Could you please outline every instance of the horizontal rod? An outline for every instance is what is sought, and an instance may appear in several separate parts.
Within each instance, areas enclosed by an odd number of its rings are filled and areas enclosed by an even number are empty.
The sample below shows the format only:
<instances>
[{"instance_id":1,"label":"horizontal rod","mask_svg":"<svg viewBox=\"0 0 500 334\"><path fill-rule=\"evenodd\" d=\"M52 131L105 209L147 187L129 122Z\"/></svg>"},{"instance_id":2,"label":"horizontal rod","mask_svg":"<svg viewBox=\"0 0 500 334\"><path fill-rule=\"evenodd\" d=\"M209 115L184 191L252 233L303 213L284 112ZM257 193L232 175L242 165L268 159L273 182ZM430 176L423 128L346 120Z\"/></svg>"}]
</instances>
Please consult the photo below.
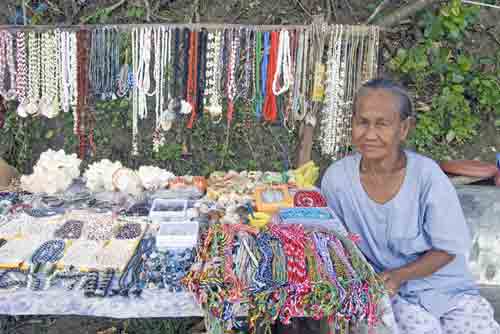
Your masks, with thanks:
<instances>
[{"instance_id":1,"label":"horizontal rod","mask_svg":"<svg viewBox=\"0 0 500 334\"><path fill-rule=\"evenodd\" d=\"M304 30L308 29L313 25L254 25L232 24L204 23L182 23L178 24L168 23L156 23L152 24L114 24L82 25L0 25L0 30L48 31L58 29L67 31L92 30L105 29L130 30L136 28L155 28L159 27L176 28L188 28L194 30L199 30L203 29L212 30L232 28L233 29L249 29L257 31L274 31L283 29L296 30ZM346 25L358 31L368 31L370 26L364 25Z\"/></svg>"},{"instance_id":2,"label":"horizontal rod","mask_svg":"<svg viewBox=\"0 0 500 334\"><path fill-rule=\"evenodd\" d=\"M496 5L489 4L475 1L463 0L462 1L463 3L475 5L480 6L488 7L496 9L500 9L500 6Z\"/></svg>"}]
</instances>

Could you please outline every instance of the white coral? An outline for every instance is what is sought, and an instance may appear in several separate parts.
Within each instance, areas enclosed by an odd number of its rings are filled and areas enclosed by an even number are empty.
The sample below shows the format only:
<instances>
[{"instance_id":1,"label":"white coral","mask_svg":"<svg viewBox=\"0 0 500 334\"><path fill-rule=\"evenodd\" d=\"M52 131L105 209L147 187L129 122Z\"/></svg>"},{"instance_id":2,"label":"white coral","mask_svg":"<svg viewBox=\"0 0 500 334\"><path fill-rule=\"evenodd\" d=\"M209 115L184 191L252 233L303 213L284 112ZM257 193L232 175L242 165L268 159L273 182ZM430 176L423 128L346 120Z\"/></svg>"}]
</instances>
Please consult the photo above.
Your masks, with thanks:
<instances>
[{"instance_id":1,"label":"white coral","mask_svg":"<svg viewBox=\"0 0 500 334\"><path fill-rule=\"evenodd\" d=\"M113 184L113 175L118 169L122 168L122 164L119 162L112 162L108 159L104 159L100 161L92 164L90 164L84 175L86 179L86 185L92 192L113 191L115 190Z\"/></svg>"},{"instance_id":2,"label":"white coral","mask_svg":"<svg viewBox=\"0 0 500 334\"><path fill-rule=\"evenodd\" d=\"M148 190L154 190L166 187L167 183L172 179L176 177L174 174L158 167L152 166L141 166L137 173L141 181L143 187Z\"/></svg>"},{"instance_id":3,"label":"white coral","mask_svg":"<svg viewBox=\"0 0 500 334\"><path fill-rule=\"evenodd\" d=\"M53 194L65 191L72 183L74 179L80 176L80 172L79 167L81 163L81 160L77 158L76 154L67 155L63 150L55 151L50 149L42 153L37 163L34 167L33 174L29 175L23 175L21 178L21 185L23 190L35 193L42 192Z\"/></svg>"}]
</instances>

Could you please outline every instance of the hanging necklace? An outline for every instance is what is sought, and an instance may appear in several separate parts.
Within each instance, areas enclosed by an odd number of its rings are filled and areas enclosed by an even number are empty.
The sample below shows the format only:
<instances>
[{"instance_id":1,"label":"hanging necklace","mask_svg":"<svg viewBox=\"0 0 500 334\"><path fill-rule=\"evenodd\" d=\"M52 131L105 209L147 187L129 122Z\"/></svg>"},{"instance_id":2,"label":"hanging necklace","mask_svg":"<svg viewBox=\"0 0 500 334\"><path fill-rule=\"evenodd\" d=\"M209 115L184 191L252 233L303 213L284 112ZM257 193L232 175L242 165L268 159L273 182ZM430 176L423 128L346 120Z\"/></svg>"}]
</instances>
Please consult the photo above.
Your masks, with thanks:
<instances>
[{"instance_id":1,"label":"hanging necklace","mask_svg":"<svg viewBox=\"0 0 500 334\"><path fill-rule=\"evenodd\" d=\"M58 115L59 109L57 95L58 76L57 59L57 37L55 33L47 32L42 35L42 42L45 46L42 50L42 59L45 59L42 63L42 78L41 85L42 97L39 103L39 110L40 114L48 118L52 118Z\"/></svg>"},{"instance_id":2,"label":"hanging necklace","mask_svg":"<svg viewBox=\"0 0 500 334\"><path fill-rule=\"evenodd\" d=\"M167 46L166 59L166 69L167 75L166 92L166 96L167 108L163 110L163 103L162 106L162 113L160 117L160 125L163 131L167 131L171 129L173 122L176 117L176 113L173 107L174 101L179 101L176 97L176 89L178 49L179 28L177 28L175 32L175 39L174 43L175 45L174 54L172 54L172 43L173 35L171 30L167 30Z\"/></svg>"},{"instance_id":3,"label":"hanging necklace","mask_svg":"<svg viewBox=\"0 0 500 334\"><path fill-rule=\"evenodd\" d=\"M338 123L340 115L338 114L339 110L338 98L339 93L343 91L343 87L339 83L341 44L341 38L343 26L335 26L330 33L330 37L328 55L325 97L322 120L322 127L321 146L323 154L333 156L336 152L338 141L338 132L339 130Z\"/></svg>"},{"instance_id":4,"label":"hanging necklace","mask_svg":"<svg viewBox=\"0 0 500 334\"><path fill-rule=\"evenodd\" d=\"M284 127L289 130L289 133L293 131L295 127L295 123L292 112L294 101L293 89L296 84L295 82L296 80L293 75L295 72L298 48L298 37L299 33L296 29L290 33L290 62L289 66L290 86L288 90L288 93L285 98L285 110L283 122Z\"/></svg>"},{"instance_id":5,"label":"hanging necklace","mask_svg":"<svg viewBox=\"0 0 500 334\"><path fill-rule=\"evenodd\" d=\"M236 96L236 90L237 54L240 45L240 41L239 32L229 31L228 39L231 44L230 48L229 63L227 74L227 97L228 101L227 116L227 127L229 128L231 124L233 118L234 110L234 103Z\"/></svg>"},{"instance_id":6,"label":"hanging necklace","mask_svg":"<svg viewBox=\"0 0 500 334\"><path fill-rule=\"evenodd\" d=\"M219 87L221 76L220 56L221 50L221 31L208 32L207 53L206 76L205 92L204 90L205 107L204 110L209 113L211 120L215 123L220 123L222 116L221 95Z\"/></svg>"},{"instance_id":7,"label":"hanging necklace","mask_svg":"<svg viewBox=\"0 0 500 334\"><path fill-rule=\"evenodd\" d=\"M131 33L132 47L132 69L134 80L134 84L132 90L132 155L138 155L138 144L137 140L138 130L138 124L139 102L139 88L137 84L139 69L140 31L138 28L134 28Z\"/></svg>"},{"instance_id":8,"label":"hanging necklace","mask_svg":"<svg viewBox=\"0 0 500 334\"><path fill-rule=\"evenodd\" d=\"M77 108L77 119L75 120L77 124L77 132L79 139L79 155L80 159L84 159L86 154L86 131L88 118L87 111L87 101L89 94L88 57L89 44L88 41L88 32L84 31L77 31L77 54L78 60L77 64L78 70L77 76L78 84L78 96L76 110Z\"/></svg>"},{"instance_id":9,"label":"hanging necklace","mask_svg":"<svg viewBox=\"0 0 500 334\"><path fill-rule=\"evenodd\" d=\"M191 30L190 39L189 53L188 72L188 76L186 92L186 100L191 107L191 114L190 119L187 125L188 130L192 128L195 118L196 114L197 78L196 78L198 62L198 46L199 40L197 32Z\"/></svg>"},{"instance_id":10,"label":"hanging necklace","mask_svg":"<svg viewBox=\"0 0 500 334\"><path fill-rule=\"evenodd\" d=\"M118 77L116 84L116 95L121 98L125 97L129 92L132 86L132 80L129 80L134 77L129 64L129 52L127 48L125 51L125 61L121 68L119 72Z\"/></svg>"},{"instance_id":11,"label":"hanging necklace","mask_svg":"<svg viewBox=\"0 0 500 334\"><path fill-rule=\"evenodd\" d=\"M11 33L5 30L0 32L0 94L7 100L12 100L16 98L16 72L14 60L14 39ZM9 78L9 85L7 88L5 85L5 77L8 72Z\"/></svg>"},{"instance_id":12,"label":"hanging necklace","mask_svg":"<svg viewBox=\"0 0 500 334\"><path fill-rule=\"evenodd\" d=\"M253 46L254 48L253 41L253 37L255 37L255 32L249 29L245 29L245 52L244 75L244 79L242 85L242 96L247 102L251 102L253 94L251 90L252 85L251 80L253 76L253 71L254 67L253 65L254 57Z\"/></svg>"},{"instance_id":13,"label":"hanging necklace","mask_svg":"<svg viewBox=\"0 0 500 334\"><path fill-rule=\"evenodd\" d=\"M199 58L197 75L198 79L197 94L197 109L198 117L200 117L204 109L204 100L203 96L204 90L206 83L207 56L208 33L204 28L199 34L199 41L200 39L198 54L198 58Z\"/></svg>"},{"instance_id":14,"label":"hanging necklace","mask_svg":"<svg viewBox=\"0 0 500 334\"><path fill-rule=\"evenodd\" d=\"M253 70L255 74L254 85L254 107L257 121L261 119L262 115L263 94L260 89L264 90L261 85L261 66L263 58L262 55L262 32L257 31L255 35L254 44L254 63Z\"/></svg>"},{"instance_id":15,"label":"hanging necklace","mask_svg":"<svg viewBox=\"0 0 500 334\"><path fill-rule=\"evenodd\" d=\"M60 68L61 77L60 92L61 103L62 109L65 113L69 111L70 103L70 74L69 43L69 33L63 30L60 35L60 51L61 55Z\"/></svg>"},{"instance_id":16,"label":"hanging necklace","mask_svg":"<svg viewBox=\"0 0 500 334\"><path fill-rule=\"evenodd\" d=\"M295 77L298 81L294 84L293 99L291 117L292 129L297 121L302 121L306 113L301 112L303 105L304 96L303 93L303 87L305 84L303 76L304 64L305 41L307 30L301 32L298 38L297 54L296 58Z\"/></svg>"},{"instance_id":17,"label":"hanging necklace","mask_svg":"<svg viewBox=\"0 0 500 334\"><path fill-rule=\"evenodd\" d=\"M313 48L311 51L312 56L311 59L312 64L311 68L314 72L314 77L311 100L313 103L306 116L305 120L308 125L315 127L317 120L316 115L319 111L321 109L324 98L324 84L325 66L323 62L323 57L325 45L327 26L325 23L320 24L312 24L312 38Z\"/></svg>"},{"instance_id":18,"label":"hanging necklace","mask_svg":"<svg viewBox=\"0 0 500 334\"><path fill-rule=\"evenodd\" d=\"M24 32L18 32L16 40L17 58L17 65L16 88L16 93L19 103L17 110L17 114L22 117L27 117L27 114L25 110L26 106L27 90L28 68L27 59L26 40L26 36Z\"/></svg>"},{"instance_id":19,"label":"hanging necklace","mask_svg":"<svg viewBox=\"0 0 500 334\"><path fill-rule=\"evenodd\" d=\"M278 114L276 97L273 92L273 78L276 71L277 65L277 54L279 46L279 33L274 30L271 34L271 44L269 56L269 62L267 70L266 79L266 94L264 102L263 112L264 120L272 123L276 121L278 117Z\"/></svg>"},{"instance_id":20,"label":"hanging necklace","mask_svg":"<svg viewBox=\"0 0 500 334\"><path fill-rule=\"evenodd\" d=\"M279 38L279 45L278 50L276 70L274 74L272 86L273 95L278 96L286 92L290 87L292 83L291 62L290 39L289 31L284 29L280 31ZM279 82L280 74L283 78L283 83L280 88Z\"/></svg>"},{"instance_id":21,"label":"hanging necklace","mask_svg":"<svg viewBox=\"0 0 500 334\"><path fill-rule=\"evenodd\" d=\"M138 68L136 73L135 71L136 84L139 91L138 98L138 115L140 119L146 118L148 113L147 102L147 95L151 96L155 93L150 91L151 88L150 71L151 58L152 54L151 50L152 32L151 28L143 28L139 30L139 38L137 46L138 62Z\"/></svg>"},{"instance_id":22,"label":"hanging necklace","mask_svg":"<svg viewBox=\"0 0 500 334\"><path fill-rule=\"evenodd\" d=\"M38 112L38 104L40 96L41 68L41 59L40 55L41 49L40 35L34 32L30 32L28 40L28 58L29 56L28 65L28 103L23 111L28 115L36 115ZM20 114L21 117L24 117L24 114Z\"/></svg>"},{"instance_id":23,"label":"hanging necklace","mask_svg":"<svg viewBox=\"0 0 500 334\"><path fill-rule=\"evenodd\" d=\"M164 94L166 85L167 89L167 101L169 100L168 89L169 83L167 77L167 82L165 85L165 70L168 74L171 50L171 35L170 30L168 30L164 27L160 27L158 33L159 35L157 39L158 44L155 47L155 58L158 57L159 61L158 69L155 65L155 74L157 82L156 107L156 124L154 132L153 147L154 152L158 152L160 146L164 144L165 138L161 130L167 131L171 125L171 120L167 119L168 110L163 109L165 100ZM166 123L170 121L170 124Z\"/></svg>"}]
</instances>

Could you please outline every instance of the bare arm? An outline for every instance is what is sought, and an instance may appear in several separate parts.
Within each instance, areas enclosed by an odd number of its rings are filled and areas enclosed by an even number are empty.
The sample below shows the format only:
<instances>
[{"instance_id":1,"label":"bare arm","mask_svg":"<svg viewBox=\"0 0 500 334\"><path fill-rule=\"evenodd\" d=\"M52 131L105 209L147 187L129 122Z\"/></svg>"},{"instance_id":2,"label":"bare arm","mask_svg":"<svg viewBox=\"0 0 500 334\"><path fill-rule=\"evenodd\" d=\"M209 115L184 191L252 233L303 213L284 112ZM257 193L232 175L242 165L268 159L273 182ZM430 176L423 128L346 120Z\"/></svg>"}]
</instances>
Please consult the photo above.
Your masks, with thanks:
<instances>
[{"instance_id":1,"label":"bare arm","mask_svg":"<svg viewBox=\"0 0 500 334\"><path fill-rule=\"evenodd\" d=\"M428 251L416 260L402 267L384 272L382 273L382 277L390 295L396 294L400 286L407 281L426 277L431 275L451 262L456 256L444 251L432 249Z\"/></svg>"}]
</instances>

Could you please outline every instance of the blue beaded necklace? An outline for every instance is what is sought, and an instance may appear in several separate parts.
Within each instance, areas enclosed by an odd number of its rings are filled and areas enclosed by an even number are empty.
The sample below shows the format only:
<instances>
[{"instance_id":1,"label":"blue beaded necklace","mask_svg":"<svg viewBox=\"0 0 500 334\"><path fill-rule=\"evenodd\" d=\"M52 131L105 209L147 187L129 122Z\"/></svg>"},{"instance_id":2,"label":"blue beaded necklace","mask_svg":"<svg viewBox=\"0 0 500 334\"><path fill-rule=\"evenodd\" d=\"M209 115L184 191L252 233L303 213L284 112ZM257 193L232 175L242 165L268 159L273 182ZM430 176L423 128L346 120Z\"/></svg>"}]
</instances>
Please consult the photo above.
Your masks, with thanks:
<instances>
[{"instance_id":1,"label":"blue beaded necklace","mask_svg":"<svg viewBox=\"0 0 500 334\"><path fill-rule=\"evenodd\" d=\"M51 240L42 244L33 254L30 262L36 265L50 262L55 262L62 258L65 246L65 242L62 240Z\"/></svg>"}]
</instances>

